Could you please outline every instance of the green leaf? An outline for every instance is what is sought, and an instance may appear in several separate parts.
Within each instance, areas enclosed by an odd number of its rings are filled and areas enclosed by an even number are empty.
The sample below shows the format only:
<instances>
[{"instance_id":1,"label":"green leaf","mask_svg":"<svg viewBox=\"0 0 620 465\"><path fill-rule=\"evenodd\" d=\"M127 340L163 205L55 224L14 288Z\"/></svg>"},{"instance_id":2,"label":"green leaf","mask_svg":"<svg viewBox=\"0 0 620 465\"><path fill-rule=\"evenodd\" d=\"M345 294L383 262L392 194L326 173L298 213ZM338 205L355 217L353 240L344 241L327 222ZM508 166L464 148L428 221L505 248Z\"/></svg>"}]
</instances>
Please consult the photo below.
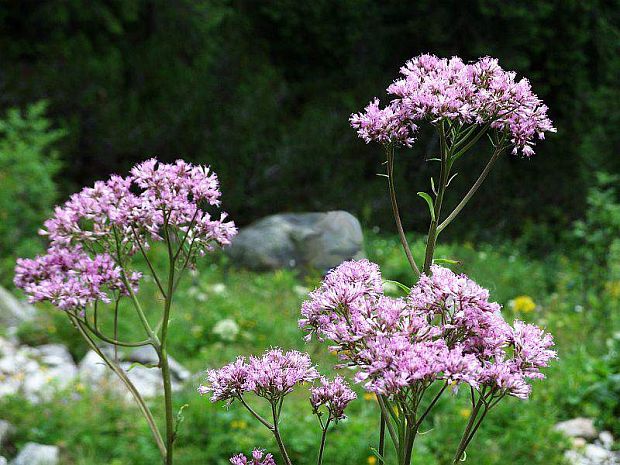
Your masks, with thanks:
<instances>
[{"instance_id":1,"label":"green leaf","mask_svg":"<svg viewBox=\"0 0 620 465\"><path fill-rule=\"evenodd\" d=\"M424 192L418 192L417 195L421 197L427 202L432 221L435 221L435 219L434 204L432 199L431 196Z\"/></svg>"},{"instance_id":2,"label":"green leaf","mask_svg":"<svg viewBox=\"0 0 620 465\"><path fill-rule=\"evenodd\" d=\"M146 368L155 368L159 366L156 364L145 364L138 362L133 362L126 371L128 372L130 371L137 366L142 366Z\"/></svg>"},{"instance_id":3,"label":"green leaf","mask_svg":"<svg viewBox=\"0 0 620 465\"><path fill-rule=\"evenodd\" d=\"M436 264L441 264L458 265L462 265L462 262L457 260L441 258L437 258L439 259L433 259L433 263Z\"/></svg>"},{"instance_id":4,"label":"green leaf","mask_svg":"<svg viewBox=\"0 0 620 465\"><path fill-rule=\"evenodd\" d=\"M408 293L410 292L410 288L407 286L397 281L393 280L384 279L383 281L387 283L393 284L397 286L406 293Z\"/></svg>"},{"instance_id":5,"label":"green leaf","mask_svg":"<svg viewBox=\"0 0 620 465\"><path fill-rule=\"evenodd\" d=\"M370 448L373 454L378 458L384 463L385 463L385 459L379 452L377 448L371 446Z\"/></svg>"}]
</instances>

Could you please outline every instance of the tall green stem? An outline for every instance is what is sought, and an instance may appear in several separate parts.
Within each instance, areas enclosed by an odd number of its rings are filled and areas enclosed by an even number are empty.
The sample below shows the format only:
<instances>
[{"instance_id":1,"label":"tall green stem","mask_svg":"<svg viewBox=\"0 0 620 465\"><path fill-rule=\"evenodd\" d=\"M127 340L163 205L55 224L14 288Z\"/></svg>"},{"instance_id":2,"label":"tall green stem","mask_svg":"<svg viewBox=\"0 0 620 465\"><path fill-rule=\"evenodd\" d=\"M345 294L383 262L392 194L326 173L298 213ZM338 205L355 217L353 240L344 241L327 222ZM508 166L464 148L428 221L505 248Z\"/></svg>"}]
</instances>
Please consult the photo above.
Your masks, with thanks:
<instances>
[{"instance_id":1,"label":"tall green stem","mask_svg":"<svg viewBox=\"0 0 620 465\"><path fill-rule=\"evenodd\" d=\"M500 146L495 149L495 151L487 164L474 184L460 202L442 223L438 226L438 232L443 231L454 219L467 204L476 192L486 178L495 163L502 153L504 148Z\"/></svg>"},{"instance_id":2,"label":"tall green stem","mask_svg":"<svg viewBox=\"0 0 620 465\"><path fill-rule=\"evenodd\" d=\"M484 399L481 393L481 397L475 405L470 415L470 417L460 442L457 448L457 451L453 459L453 464L457 464L460 460L467 446L473 437L472 433L472 429L477 422L476 430L479 425L486 414L486 407L482 417L478 420L478 414L480 410L484 404Z\"/></svg>"},{"instance_id":3,"label":"tall green stem","mask_svg":"<svg viewBox=\"0 0 620 465\"><path fill-rule=\"evenodd\" d=\"M392 210L399 236L401 243L410 266L416 275L420 276L420 271L414 259L411 251L403 228L401 219L400 217L396 194L393 174L394 164L394 145L390 145L386 147L387 171L388 184Z\"/></svg>"},{"instance_id":4,"label":"tall green stem","mask_svg":"<svg viewBox=\"0 0 620 465\"><path fill-rule=\"evenodd\" d=\"M322 429L322 433L320 447L317 461L317 465L322 465L323 460L323 456L325 445L327 432L329 425L331 421L331 418L328 418L327 422L325 424Z\"/></svg>"},{"instance_id":5,"label":"tall green stem","mask_svg":"<svg viewBox=\"0 0 620 465\"><path fill-rule=\"evenodd\" d=\"M279 430L279 417L277 409L276 404L272 402L271 408L272 406L273 427L272 431L284 460L286 465L292 465L290 458L286 449Z\"/></svg>"},{"instance_id":6,"label":"tall green stem","mask_svg":"<svg viewBox=\"0 0 620 465\"><path fill-rule=\"evenodd\" d=\"M443 124L440 125L440 140L441 160L440 179L439 186L434 204L434 216L431 220L428 232L423 273L428 274L433 261L433 257L436 244L437 237L439 233L438 226L443 201L449 177L451 166L450 156Z\"/></svg>"},{"instance_id":7,"label":"tall green stem","mask_svg":"<svg viewBox=\"0 0 620 465\"><path fill-rule=\"evenodd\" d=\"M171 306L174 290L175 268L175 257L173 253L172 246L167 223L164 226L164 234L168 249L169 265L169 271L167 287L167 292L165 293L164 312L162 320L159 354L164 390L167 453L165 463L167 465L172 465L173 461L173 448L175 437L175 432L173 411L171 377L167 350L168 330Z\"/></svg>"}]
</instances>

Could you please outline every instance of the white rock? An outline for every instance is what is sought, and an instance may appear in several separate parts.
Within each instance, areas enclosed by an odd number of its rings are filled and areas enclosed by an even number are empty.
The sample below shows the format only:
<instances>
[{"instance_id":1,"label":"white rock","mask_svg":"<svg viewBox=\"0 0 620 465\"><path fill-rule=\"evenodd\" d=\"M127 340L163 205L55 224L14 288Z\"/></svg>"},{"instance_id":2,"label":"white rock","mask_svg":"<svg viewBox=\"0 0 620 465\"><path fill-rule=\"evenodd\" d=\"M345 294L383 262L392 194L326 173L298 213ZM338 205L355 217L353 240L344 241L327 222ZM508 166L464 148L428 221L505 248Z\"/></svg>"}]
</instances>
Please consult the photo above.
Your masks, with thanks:
<instances>
[{"instance_id":1,"label":"white rock","mask_svg":"<svg viewBox=\"0 0 620 465\"><path fill-rule=\"evenodd\" d=\"M43 445L31 442L26 444L24 448L19 453L17 457L13 461L10 465L57 465L59 462L59 450L57 446Z\"/></svg>"},{"instance_id":2,"label":"white rock","mask_svg":"<svg viewBox=\"0 0 620 465\"><path fill-rule=\"evenodd\" d=\"M35 402L50 398L55 389L64 388L72 382L77 373L77 369L67 349L63 346L56 344L38 347L20 346L0 337L0 396L10 395L22 392L30 401Z\"/></svg>"},{"instance_id":3,"label":"white rock","mask_svg":"<svg viewBox=\"0 0 620 465\"><path fill-rule=\"evenodd\" d=\"M587 441L583 438L579 437L573 437L575 438L571 438L571 440L573 448L578 449L582 449L587 445Z\"/></svg>"},{"instance_id":4,"label":"white rock","mask_svg":"<svg viewBox=\"0 0 620 465\"><path fill-rule=\"evenodd\" d=\"M34 318L36 310L30 305L24 302L19 301L7 290L0 285L0 326L7 327L15 327L24 322L30 321Z\"/></svg>"},{"instance_id":5,"label":"white rock","mask_svg":"<svg viewBox=\"0 0 620 465\"><path fill-rule=\"evenodd\" d=\"M600 442L603 447L609 450L612 448L614 441L613 435L608 431L603 431L599 434L599 438L598 438Z\"/></svg>"},{"instance_id":6,"label":"white rock","mask_svg":"<svg viewBox=\"0 0 620 465\"><path fill-rule=\"evenodd\" d=\"M78 375L81 380L89 384L97 384L103 379L107 377L108 371L109 369L101 357L94 351L90 350L80 362L78 366Z\"/></svg>"},{"instance_id":7,"label":"white rock","mask_svg":"<svg viewBox=\"0 0 620 465\"><path fill-rule=\"evenodd\" d=\"M14 428L8 421L4 420L0 420L0 447L6 442L9 436L13 433L14 429Z\"/></svg>"},{"instance_id":8,"label":"white rock","mask_svg":"<svg viewBox=\"0 0 620 465\"><path fill-rule=\"evenodd\" d=\"M8 463L7 459L5 457L1 456L0 457L0 465L7 465Z\"/></svg>"},{"instance_id":9,"label":"white rock","mask_svg":"<svg viewBox=\"0 0 620 465\"><path fill-rule=\"evenodd\" d=\"M601 465L609 465L616 464L615 458L614 454L600 446L593 444L587 444L584 451L584 455L592 464Z\"/></svg>"},{"instance_id":10,"label":"white rock","mask_svg":"<svg viewBox=\"0 0 620 465\"><path fill-rule=\"evenodd\" d=\"M580 453L574 450L569 450L564 453L564 457L567 464L574 465L589 465L589 461Z\"/></svg>"},{"instance_id":11,"label":"white rock","mask_svg":"<svg viewBox=\"0 0 620 465\"><path fill-rule=\"evenodd\" d=\"M67 364L73 364L74 362L70 353L66 347L61 344L48 344L36 347L42 361L47 365L53 365L57 366Z\"/></svg>"},{"instance_id":12,"label":"white rock","mask_svg":"<svg viewBox=\"0 0 620 465\"><path fill-rule=\"evenodd\" d=\"M581 418L581 417L558 423L555 425L554 429L561 432L569 437L580 437L589 440L595 440L598 436L598 432L594 425L593 420L588 418Z\"/></svg>"}]
</instances>

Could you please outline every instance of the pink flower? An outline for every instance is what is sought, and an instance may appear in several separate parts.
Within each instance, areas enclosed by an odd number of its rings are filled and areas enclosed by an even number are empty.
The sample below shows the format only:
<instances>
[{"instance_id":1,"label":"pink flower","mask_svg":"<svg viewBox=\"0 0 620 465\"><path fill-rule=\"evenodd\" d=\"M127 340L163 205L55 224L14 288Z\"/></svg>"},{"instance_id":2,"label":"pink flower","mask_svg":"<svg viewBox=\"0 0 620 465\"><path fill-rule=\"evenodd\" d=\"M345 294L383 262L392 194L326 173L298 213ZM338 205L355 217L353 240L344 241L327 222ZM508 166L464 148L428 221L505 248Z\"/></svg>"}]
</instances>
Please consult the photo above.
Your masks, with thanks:
<instances>
[{"instance_id":1,"label":"pink flower","mask_svg":"<svg viewBox=\"0 0 620 465\"><path fill-rule=\"evenodd\" d=\"M264 454L264 451L260 449L253 449L252 456L249 460L244 454L239 454L230 458L230 463L233 465L276 465L271 453Z\"/></svg>"},{"instance_id":2,"label":"pink flower","mask_svg":"<svg viewBox=\"0 0 620 465\"><path fill-rule=\"evenodd\" d=\"M341 376L336 376L333 380L329 381L326 377L321 377L320 382L320 386L311 387L311 393L310 402L314 412L318 414L321 406L326 406L330 419L339 420L345 418L344 411L350 402L358 397Z\"/></svg>"},{"instance_id":3,"label":"pink flower","mask_svg":"<svg viewBox=\"0 0 620 465\"><path fill-rule=\"evenodd\" d=\"M309 355L298 351L290 351L285 353L280 349L272 349L265 352L262 357L251 357L247 360L241 356L234 362L217 370L207 370L207 384L199 386L199 392L203 394L212 393L211 402L226 400L230 402L248 392L252 392L261 397L274 401L279 399L291 392L296 385L307 382L311 382L319 376L310 359Z\"/></svg>"},{"instance_id":4,"label":"pink flower","mask_svg":"<svg viewBox=\"0 0 620 465\"><path fill-rule=\"evenodd\" d=\"M96 301L111 302L110 294L116 292L126 295L127 291L121 270L108 254L96 254L92 258L79 247L68 248L60 247L51 247L45 255L39 256L34 259L18 259L14 281L16 286L23 289L29 296L29 302L49 301L63 310L83 310L87 305ZM133 290L137 292L137 283L140 277L140 273L133 273L126 278Z\"/></svg>"},{"instance_id":5,"label":"pink flower","mask_svg":"<svg viewBox=\"0 0 620 465\"><path fill-rule=\"evenodd\" d=\"M421 55L408 61L400 70L401 76L388 87L387 92L395 97L384 109L380 108L378 99L374 99L362 113L351 115L351 125L366 142L374 141L409 146L413 143L413 135L420 120L427 120L433 123L447 119L462 126L489 124L492 128L509 135L515 154L519 151L528 157L534 154L534 138L544 139L544 133L556 131L547 115L547 108L533 92L527 79L515 80L516 74L502 69L495 58L485 57L473 63L466 64L459 58L441 59L433 55Z\"/></svg>"},{"instance_id":6,"label":"pink flower","mask_svg":"<svg viewBox=\"0 0 620 465\"><path fill-rule=\"evenodd\" d=\"M204 208L208 206L219 206L221 195L216 175L206 167L192 165L180 160L172 164L164 164L152 159L133 167L130 177L111 176L107 181L100 181L71 196L64 205L56 207L53 217L47 220L41 234L48 236L51 243L48 253L33 260L17 260L15 284L29 295L32 302L49 301L63 309L80 309L98 300L109 302L113 291L125 292L120 264L126 265L133 253L150 248L150 241L161 241L167 233L179 248L184 240L184 247L178 250L189 265L197 256L230 243L237 230L224 212L213 218ZM136 290L140 274L126 270L126 278Z\"/></svg>"},{"instance_id":7,"label":"pink flower","mask_svg":"<svg viewBox=\"0 0 620 465\"><path fill-rule=\"evenodd\" d=\"M422 275L405 300L383 295L379 268L365 260L347 262L329 272L319 288L310 293L308 300L302 304L301 328L323 340L329 340L345 366L357 369L355 380L377 394L404 398L408 391L442 380L455 386L465 382L476 389L482 386L520 397L527 397L530 391L526 379L542 377L541 371L556 354L550 348L553 344L552 337L536 326L515 322L514 329L503 320L500 305L489 300L489 292L464 275L457 275L447 268L432 266L430 275Z\"/></svg>"}]
</instances>

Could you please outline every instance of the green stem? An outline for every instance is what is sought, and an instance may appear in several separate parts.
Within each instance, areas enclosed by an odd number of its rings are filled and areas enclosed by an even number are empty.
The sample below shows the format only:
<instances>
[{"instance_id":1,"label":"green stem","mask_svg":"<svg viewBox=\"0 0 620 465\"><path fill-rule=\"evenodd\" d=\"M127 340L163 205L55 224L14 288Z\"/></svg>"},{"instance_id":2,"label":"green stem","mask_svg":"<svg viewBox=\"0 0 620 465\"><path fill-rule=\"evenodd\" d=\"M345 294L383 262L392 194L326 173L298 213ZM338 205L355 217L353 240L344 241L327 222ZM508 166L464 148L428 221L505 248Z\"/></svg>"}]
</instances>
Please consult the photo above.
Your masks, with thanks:
<instances>
[{"instance_id":1,"label":"green stem","mask_svg":"<svg viewBox=\"0 0 620 465\"><path fill-rule=\"evenodd\" d=\"M377 395L377 399L381 409L383 417L388 430L388 432L396 450L399 451L399 443L398 436L394 428L394 426L391 422L388 416L388 412L392 416L394 415L390 408L386 405L385 400L381 395Z\"/></svg>"},{"instance_id":2,"label":"green stem","mask_svg":"<svg viewBox=\"0 0 620 465\"><path fill-rule=\"evenodd\" d=\"M148 257L139 237L134 227L132 225L132 230L135 240L138 245L142 255L145 260L158 287L163 297L166 298L166 294L159 278L151 262Z\"/></svg>"},{"instance_id":3,"label":"green stem","mask_svg":"<svg viewBox=\"0 0 620 465\"><path fill-rule=\"evenodd\" d=\"M388 184L392 210L401 243L410 266L416 275L420 276L420 271L411 252L401 221L397 200L393 175L394 161L394 145L390 145L386 147L387 169Z\"/></svg>"},{"instance_id":4,"label":"green stem","mask_svg":"<svg viewBox=\"0 0 620 465\"><path fill-rule=\"evenodd\" d=\"M75 314L70 314L75 318L81 322L92 334L96 336L103 341L110 344L115 346L128 347L139 347L147 345L153 343L150 339L134 342L121 341L117 339L111 338L102 333L96 328L91 325L86 319L82 319Z\"/></svg>"},{"instance_id":5,"label":"green stem","mask_svg":"<svg viewBox=\"0 0 620 465\"><path fill-rule=\"evenodd\" d=\"M424 412L419 418L415 424L415 428L418 429L420 426L422 422L430 412L443 393L447 387L449 383L446 383L437 394L433 399L427 408Z\"/></svg>"},{"instance_id":6,"label":"green stem","mask_svg":"<svg viewBox=\"0 0 620 465\"><path fill-rule=\"evenodd\" d=\"M457 464L460 460L468 444L471 439L470 434L473 427L476 422L478 414L484 402L483 400L484 396L483 397L482 393L478 401L475 405L470 415L470 417L460 442L458 446L457 451L453 459L453 464Z\"/></svg>"},{"instance_id":7,"label":"green stem","mask_svg":"<svg viewBox=\"0 0 620 465\"><path fill-rule=\"evenodd\" d=\"M413 417L409 416L406 419L406 432L405 449L403 465L409 465L411 462L413 448L418 429L417 423Z\"/></svg>"},{"instance_id":8,"label":"green stem","mask_svg":"<svg viewBox=\"0 0 620 465\"><path fill-rule=\"evenodd\" d=\"M474 184L460 202L448 216L439 226L437 230L440 232L444 230L454 219L467 204L481 185L489 173L495 163L503 151L504 147L500 144L495 150L491 158Z\"/></svg>"},{"instance_id":9,"label":"green stem","mask_svg":"<svg viewBox=\"0 0 620 465\"><path fill-rule=\"evenodd\" d=\"M385 448L385 440L386 422L387 420L382 410L380 416L380 426L379 443L378 447L379 459L380 464L383 465L385 464L384 458Z\"/></svg>"},{"instance_id":10,"label":"green stem","mask_svg":"<svg viewBox=\"0 0 620 465\"><path fill-rule=\"evenodd\" d=\"M444 196L446 189L451 167L451 163L449 159L449 151L445 134L443 122L440 126L441 167L440 172L440 184L434 204L434 218L432 218L427 237L427 240L423 273L429 273L433 260L437 237L439 233L438 226Z\"/></svg>"},{"instance_id":11,"label":"green stem","mask_svg":"<svg viewBox=\"0 0 620 465\"><path fill-rule=\"evenodd\" d=\"M166 436L167 452L165 464L172 465L173 461L173 447L175 439L175 434L172 395L171 376L167 352L168 330L172 300L174 291L175 267L175 261L172 249L171 239L168 230L167 220L164 225L164 236L167 244L169 261L169 271L167 292L165 294L164 310L161 329L161 342L159 346L159 356L164 389L164 397L166 428Z\"/></svg>"},{"instance_id":12,"label":"green stem","mask_svg":"<svg viewBox=\"0 0 620 465\"><path fill-rule=\"evenodd\" d=\"M273 431L273 425L271 424L266 420L259 414L244 400L242 396L238 397L240 401L249 412L261 423L267 428L271 431Z\"/></svg>"},{"instance_id":13,"label":"green stem","mask_svg":"<svg viewBox=\"0 0 620 465\"><path fill-rule=\"evenodd\" d=\"M279 419L276 405L273 401L271 404L272 410L273 426L272 432L275 438L286 465L292 465L292 464L279 431L279 425L278 427Z\"/></svg>"},{"instance_id":14,"label":"green stem","mask_svg":"<svg viewBox=\"0 0 620 465\"><path fill-rule=\"evenodd\" d=\"M317 465L322 465L323 460L323 456L326 439L327 432L331 419L329 417L327 421L322 429L322 433L320 446L319 453L317 461Z\"/></svg>"}]
</instances>

